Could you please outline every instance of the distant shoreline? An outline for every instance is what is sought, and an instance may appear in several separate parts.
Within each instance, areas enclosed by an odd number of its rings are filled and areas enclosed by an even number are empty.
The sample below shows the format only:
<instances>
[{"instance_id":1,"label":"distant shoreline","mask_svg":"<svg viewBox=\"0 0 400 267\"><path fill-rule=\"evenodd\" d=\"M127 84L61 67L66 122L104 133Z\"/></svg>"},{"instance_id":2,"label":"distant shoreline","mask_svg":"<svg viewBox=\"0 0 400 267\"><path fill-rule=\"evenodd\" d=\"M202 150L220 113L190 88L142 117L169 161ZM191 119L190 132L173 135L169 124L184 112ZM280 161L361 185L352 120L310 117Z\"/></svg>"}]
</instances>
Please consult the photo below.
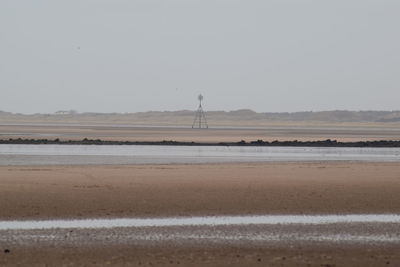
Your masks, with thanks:
<instances>
[{"instance_id":1,"label":"distant shoreline","mask_svg":"<svg viewBox=\"0 0 400 267\"><path fill-rule=\"evenodd\" d=\"M369 141L345 142L341 142L329 139L317 141L299 141L295 140L291 141L274 141L270 142L261 140L247 142L242 140L237 142L194 142L168 141L167 140L161 141L111 141L96 139L71 140L49 139L24 139L20 138L14 139L0 139L0 144L32 144L55 145L154 145L177 146L230 146L253 147L272 147L276 146L293 147L373 147L380 148L400 147L400 141L387 140Z\"/></svg>"}]
</instances>

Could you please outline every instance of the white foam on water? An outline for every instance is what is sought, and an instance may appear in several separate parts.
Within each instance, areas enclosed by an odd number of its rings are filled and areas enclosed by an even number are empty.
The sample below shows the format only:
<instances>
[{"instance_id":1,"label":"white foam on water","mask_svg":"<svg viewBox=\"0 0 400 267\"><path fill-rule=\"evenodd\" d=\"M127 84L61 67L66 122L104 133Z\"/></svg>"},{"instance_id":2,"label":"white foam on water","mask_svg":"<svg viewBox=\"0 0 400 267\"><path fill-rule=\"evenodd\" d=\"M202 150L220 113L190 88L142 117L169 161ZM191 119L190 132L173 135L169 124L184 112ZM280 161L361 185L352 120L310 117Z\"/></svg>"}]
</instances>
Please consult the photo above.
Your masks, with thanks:
<instances>
[{"instance_id":1,"label":"white foam on water","mask_svg":"<svg viewBox=\"0 0 400 267\"><path fill-rule=\"evenodd\" d=\"M271 215L249 216L221 216L187 217L146 218L126 218L104 219L57 220L20 221L0 221L0 230L24 230L47 229L72 229L76 228L87 229L115 228L120 227L158 227L181 226L218 226L241 225L280 225L297 224L314 225L350 223L400 223L400 215L396 214L353 214L349 215Z\"/></svg>"}]
</instances>

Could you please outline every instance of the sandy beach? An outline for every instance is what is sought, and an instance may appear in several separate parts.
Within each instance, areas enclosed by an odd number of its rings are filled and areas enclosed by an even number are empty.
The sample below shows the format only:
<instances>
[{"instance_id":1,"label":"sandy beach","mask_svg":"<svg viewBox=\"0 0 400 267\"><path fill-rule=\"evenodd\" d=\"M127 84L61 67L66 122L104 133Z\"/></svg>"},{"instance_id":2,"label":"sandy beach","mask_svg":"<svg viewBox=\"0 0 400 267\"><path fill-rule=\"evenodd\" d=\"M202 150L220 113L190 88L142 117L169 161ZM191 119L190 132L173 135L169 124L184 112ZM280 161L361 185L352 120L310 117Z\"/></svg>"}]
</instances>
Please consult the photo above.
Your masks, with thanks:
<instances>
[{"instance_id":1,"label":"sandy beach","mask_svg":"<svg viewBox=\"0 0 400 267\"><path fill-rule=\"evenodd\" d=\"M155 141L170 140L184 142L237 142L243 140L248 142L257 140L272 141L276 140L285 141L289 140L310 141L331 139L346 142L361 141L384 140L399 140L400 132L398 126L388 125L369 125L365 126L356 124L323 126L318 125L296 126L239 127L231 127L223 128L213 127L209 129L191 129L190 126L178 127L165 127L125 125L117 125L110 122L108 125L72 124L0 124L0 138L3 139L15 138L42 139L79 140L86 138L91 139L95 139L119 141Z\"/></svg>"},{"instance_id":2,"label":"sandy beach","mask_svg":"<svg viewBox=\"0 0 400 267\"><path fill-rule=\"evenodd\" d=\"M358 163L323 162L319 163L259 163L225 164L173 165L83 166L0 166L0 218L4 219L98 217L145 216L178 216L236 214L289 214L342 213L400 213L400 165L396 163Z\"/></svg>"},{"instance_id":3,"label":"sandy beach","mask_svg":"<svg viewBox=\"0 0 400 267\"><path fill-rule=\"evenodd\" d=\"M377 1L182 1L54 1L0 1L0 71L0 266L116 266L251 267L256 266L353 267L400 266L400 39L397 33L400 22L400 1L389 0Z\"/></svg>"},{"instance_id":4,"label":"sandy beach","mask_svg":"<svg viewBox=\"0 0 400 267\"><path fill-rule=\"evenodd\" d=\"M224 164L78 166L0 166L0 219L5 220L141 217L220 215L303 214L395 214L400 212L400 165L396 163L317 162L313 163L258 163ZM310 243L287 245L282 244L253 246L245 243L225 245L171 244L156 243L152 244L93 244L85 246L60 242L57 246L41 242L28 245L17 245L1 241L1 250L9 249L11 253L1 253L0 264L11 265L23 264L92 265L99 264L156 266L160 265L203 266L207 264L214 266L311 266L383 266L400 264L399 245L387 244L381 246L330 244L314 245Z\"/></svg>"}]
</instances>

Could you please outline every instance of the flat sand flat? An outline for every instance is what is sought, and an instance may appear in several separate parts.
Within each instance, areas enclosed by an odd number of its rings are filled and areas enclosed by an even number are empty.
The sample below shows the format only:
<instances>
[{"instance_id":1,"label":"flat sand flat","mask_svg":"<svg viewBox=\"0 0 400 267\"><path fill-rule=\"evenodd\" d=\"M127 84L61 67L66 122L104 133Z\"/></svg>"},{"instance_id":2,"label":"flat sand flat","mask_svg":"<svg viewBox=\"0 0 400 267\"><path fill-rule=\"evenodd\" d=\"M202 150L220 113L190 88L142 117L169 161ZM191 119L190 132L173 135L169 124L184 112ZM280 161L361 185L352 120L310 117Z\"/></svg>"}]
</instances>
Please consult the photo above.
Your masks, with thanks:
<instances>
[{"instance_id":1,"label":"flat sand flat","mask_svg":"<svg viewBox=\"0 0 400 267\"><path fill-rule=\"evenodd\" d=\"M396 163L305 162L301 163L266 163L159 165L61 166L0 166L0 220L67 219L136 217L247 215L267 214L400 214L400 165ZM336 246L332 243L315 244L307 243L257 245L246 243L216 244L206 243L198 244L186 243L179 245L156 243L152 245L98 242L89 246L84 246L62 242L56 244L38 243L34 246L2 242L1 249L11 251L0 255L0 265L24 264L77 265L139 265L144 266L161 265L202 266L206 264L213 266L292 266L297 264L301 266L335 266L376 266L400 264L398 243L371 247L359 243ZM93 230L82 229L79 238L85 235L101 237L101 232L93 235Z\"/></svg>"}]
</instances>

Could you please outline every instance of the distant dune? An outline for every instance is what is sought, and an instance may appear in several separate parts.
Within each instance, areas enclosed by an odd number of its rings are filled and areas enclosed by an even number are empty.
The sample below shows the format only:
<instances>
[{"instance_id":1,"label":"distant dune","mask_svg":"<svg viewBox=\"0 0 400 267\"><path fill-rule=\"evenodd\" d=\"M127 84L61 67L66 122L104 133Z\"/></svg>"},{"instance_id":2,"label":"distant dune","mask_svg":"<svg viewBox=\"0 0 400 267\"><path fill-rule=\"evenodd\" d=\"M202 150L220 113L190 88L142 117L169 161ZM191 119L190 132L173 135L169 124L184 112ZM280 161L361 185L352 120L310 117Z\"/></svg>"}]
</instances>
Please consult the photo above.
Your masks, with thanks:
<instances>
[{"instance_id":1,"label":"distant dune","mask_svg":"<svg viewBox=\"0 0 400 267\"><path fill-rule=\"evenodd\" d=\"M258 113L248 109L228 111L208 111L206 113L210 126L260 126L283 125L370 125L400 125L400 111L347 111L343 110L311 112L277 113ZM0 111L0 123L49 123L54 124L60 123L83 124L120 124L148 126L156 125L161 126L186 126L191 125L194 117L194 111L184 110L179 111L153 111L133 113L81 113L74 111L59 111L52 114L36 114L26 115Z\"/></svg>"}]
</instances>

